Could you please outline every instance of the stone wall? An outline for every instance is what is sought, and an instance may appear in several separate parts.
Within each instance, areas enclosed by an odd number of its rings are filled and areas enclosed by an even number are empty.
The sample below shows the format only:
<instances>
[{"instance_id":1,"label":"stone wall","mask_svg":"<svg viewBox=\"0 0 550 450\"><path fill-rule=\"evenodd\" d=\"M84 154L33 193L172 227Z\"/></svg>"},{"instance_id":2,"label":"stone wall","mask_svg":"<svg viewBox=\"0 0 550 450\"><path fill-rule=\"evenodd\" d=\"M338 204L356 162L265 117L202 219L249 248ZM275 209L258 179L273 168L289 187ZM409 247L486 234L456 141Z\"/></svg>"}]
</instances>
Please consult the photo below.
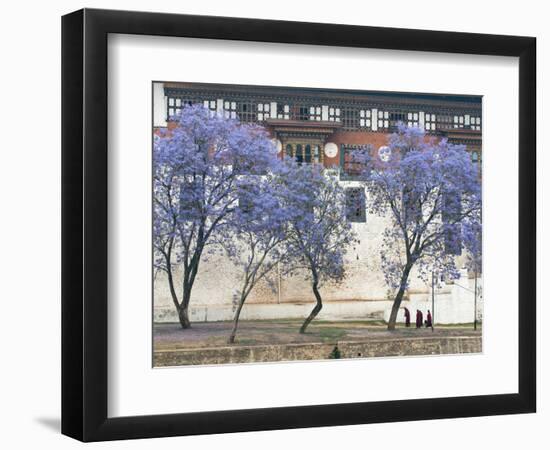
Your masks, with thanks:
<instances>
[{"instance_id":1,"label":"stone wall","mask_svg":"<svg viewBox=\"0 0 550 450\"><path fill-rule=\"evenodd\" d=\"M154 367L167 366L213 364L226 364L283 361L314 360L328 359L335 346L334 343L309 343L303 344L244 346L232 346L211 348L179 349L159 351L154 352ZM482 353L482 336L464 336L462 337L433 337L373 339L366 342L338 342L338 348L342 358L392 357L401 356L476 353Z\"/></svg>"}]
</instances>

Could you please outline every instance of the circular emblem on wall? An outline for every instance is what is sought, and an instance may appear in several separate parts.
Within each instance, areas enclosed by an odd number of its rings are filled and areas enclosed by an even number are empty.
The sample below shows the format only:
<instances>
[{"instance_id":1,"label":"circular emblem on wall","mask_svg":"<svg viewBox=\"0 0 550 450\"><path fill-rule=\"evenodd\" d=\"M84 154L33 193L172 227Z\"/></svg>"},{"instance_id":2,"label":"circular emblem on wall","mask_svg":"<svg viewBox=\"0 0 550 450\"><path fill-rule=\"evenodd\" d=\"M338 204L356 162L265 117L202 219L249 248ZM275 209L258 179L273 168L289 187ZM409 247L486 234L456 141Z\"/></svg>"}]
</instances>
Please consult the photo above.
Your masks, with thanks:
<instances>
[{"instance_id":1,"label":"circular emblem on wall","mask_svg":"<svg viewBox=\"0 0 550 450\"><path fill-rule=\"evenodd\" d=\"M336 144L331 142L325 144L324 148L324 152L327 157L332 158L336 157L338 153L338 148Z\"/></svg>"},{"instance_id":2,"label":"circular emblem on wall","mask_svg":"<svg viewBox=\"0 0 550 450\"><path fill-rule=\"evenodd\" d=\"M387 162L390 160L391 156L391 149L387 146L381 146L378 151L378 155L381 161L382 160L383 162Z\"/></svg>"},{"instance_id":3,"label":"circular emblem on wall","mask_svg":"<svg viewBox=\"0 0 550 450\"><path fill-rule=\"evenodd\" d=\"M272 141L276 149L276 152L279 153L282 151L282 142L280 140L276 139L272 139Z\"/></svg>"}]
</instances>

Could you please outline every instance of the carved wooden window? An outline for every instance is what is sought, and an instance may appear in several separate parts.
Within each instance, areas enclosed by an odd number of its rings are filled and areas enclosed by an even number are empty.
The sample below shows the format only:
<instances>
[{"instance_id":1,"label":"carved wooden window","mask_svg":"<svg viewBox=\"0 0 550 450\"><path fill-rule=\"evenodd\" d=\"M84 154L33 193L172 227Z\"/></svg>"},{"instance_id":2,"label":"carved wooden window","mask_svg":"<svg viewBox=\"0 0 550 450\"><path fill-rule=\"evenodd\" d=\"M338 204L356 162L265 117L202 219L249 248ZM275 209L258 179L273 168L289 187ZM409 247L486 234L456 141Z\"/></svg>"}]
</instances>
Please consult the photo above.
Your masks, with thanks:
<instances>
[{"instance_id":1,"label":"carved wooden window","mask_svg":"<svg viewBox=\"0 0 550 450\"><path fill-rule=\"evenodd\" d=\"M308 120L309 118L309 107L305 106L299 106L297 110L297 112L296 116L297 120Z\"/></svg>"},{"instance_id":2,"label":"carved wooden window","mask_svg":"<svg viewBox=\"0 0 550 450\"><path fill-rule=\"evenodd\" d=\"M279 119L283 119L288 120L290 117L290 106L291 105L278 103L277 106L277 118Z\"/></svg>"},{"instance_id":3,"label":"carved wooden window","mask_svg":"<svg viewBox=\"0 0 550 450\"><path fill-rule=\"evenodd\" d=\"M345 129L357 129L359 126L358 114L359 116L358 110L352 107L343 107L341 111L342 124Z\"/></svg>"},{"instance_id":4,"label":"carved wooden window","mask_svg":"<svg viewBox=\"0 0 550 450\"><path fill-rule=\"evenodd\" d=\"M285 157L292 158L293 156L293 149L291 144L287 144L285 150Z\"/></svg>"},{"instance_id":5,"label":"carved wooden window","mask_svg":"<svg viewBox=\"0 0 550 450\"><path fill-rule=\"evenodd\" d=\"M346 217L349 222L366 222L365 192L363 188L359 187L351 187L345 189L346 207Z\"/></svg>"},{"instance_id":6,"label":"carved wooden window","mask_svg":"<svg viewBox=\"0 0 550 450\"><path fill-rule=\"evenodd\" d=\"M311 163L312 161L312 156L311 145L307 144L306 146L305 144L304 155L304 162L307 163Z\"/></svg>"},{"instance_id":7,"label":"carved wooden window","mask_svg":"<svg viewBox=\"0 0 550 450\"><path fill-rule=\"evenodd\" d=\"M304 159L303 150L303 148L301 144L297 144L299 145L296 145L296 155L295 153L296 160L299 164L303 163Z\"/></svg>"},{"instance_id":8,"label":"carved wooden window","mask_svg":"<svg viewBox=\"0 0 550 450\"><path fill-rule=\"evenodd\" d=\"M328 117L329 121L336 122L340 122L341 120L341 109L336 107L329 107L328 110Z\"/></svg>"},{"instance_id":9,"label":"carved wooden window","mask_svg":"<svg viewBox=\"0 0 550 450\"><path fill-rule=\"evenodd\" d=\"M377 128L380 129L388 129L389 127L389 112L387 111L379 111L381 110L377 111Z\"/></svg>"},{"instance_id":10,"label":"carved wooden window","mask_svg":"<svg viewBox=\"0 0 550 450\"><path fill-rule=\"evenodd\" d=\"M408 112L407 115L407 123L408 127L418 127L419 123L419 116L418 112Z\"/></svg>"},{"instance_id":11,"label":"carved wooden window","mask_svg":"<svg viewBox=\"0 0 550 450\"><path fill-rule=\"evenodd\" d=\"M264 121L270 118L271 114L270 110L271 106L270 103L258 103L257 107L258 115L258 121Z\"/></svg>"},{"instance_id":12,"label":"carved wooden window","mask_svg":"<svg viewBox=\"0 0 550 450\"><path fill-rule=\"evenodd\" d=\"M320 146L318 145L314 145L313 148L313 162L318 163L322 162L321 161L321 157Z\"/></svg>"},{"instance_id":13,"label":"carved wooden window","mask_svg":"<svg viewBox=\"0 0 550 450\"><path fill-rule=\"evenodd\" d=\"M453 128L464 128L464 116L462 115L459 116L455 115L453 117Z\"/></svg>"},{"instance_id":14,"label":"carved wooden window","mask_svg":"<svg viewBox=\"0 0 550 450\"><path fill-rule=\"evenodd\" d=\"M372 115L371 110L363 110L363 109L359 111L359 124L360 128L366 128L370 129L371 127L372 119Z\"/></svg>"},{"instance_id":15,"label":"carved wooden window","mask_svg":"<svg viewBox=\"0 0 550 450\"><path fill-rule=\"evenodd\" d=\"M364 168L363 164L354 157L353 152L358 151L358 146L342 145L341 150L342 157L341 160L342 169L345 174L351 176L360 176Z\"/></svg>"},{"instance_id":16,"label":"carved wooden window","mask_svg":"<svg viewBox=\"0 0 550 450\"><path fill-rule=\"evenodd\" d=\"M215 112L217 109L217 104L216 100L204 100L203 103L203 105L211 111Z\"/></svg>"},{"instance_id":17,"label":"carved wooden window","mask_svg":"<svg viewBox=\"0 0 550 450\"><path fill-rule=\"evenodd\" d=\"M452 128L453 117L451 115L445 114L438 114L436 118L437 120L437 128L440 129L447 129Z\"/></svg>"},{"instance_id":18,"label":"carved wooden window","mask_svg":"<svg viewBox=\"0 0 550 450\"><path fill-rule=\"evenodd\" d=\"M390 112L389 115L389 123L390 127L394 128L398 126L399 123L407 123L407 113L405 112L399 111L397 112Z\"/></svg>"},{"instance_id":19,"label":"carved wooden window","mask_svg":"<svg viewBox=\"0 0 550 450\"><path fill-rule=\"evenodd\" d=\"M256 113L256 104L249 101L242 101L238 106L238 112L239 118L241 122L255 122L257 118Z\"/></svg>"},{"instance_id":20,"label":"carved wooden window","mask_svg":"<svg viewBox=\"0 0 550 450\"><path fill-rule=\"evenodd\" d=\"M167 109L168 118L180 114L182 109L186 105L192 104L191 100L183 99L180 97L168 97L167 101L168 105L168 111Z\"/></svg>"},{"instance_id":21,"label":"carved wooden window","mask_svg":"<svg viewBox=\"0 0 550 450\"><path fill-rule=\"evenodd\" d=\"M436 114L430 113L426 113L425 116L425 130L429 132L431 131L435 131L436 129Z\"/></svg>"},{"instance_id":22,"label":"carved wooden window","mask_svg":"<svg viewBox=\"0 0 550 450\"><path fill-rule=\"evenodd\" d=\"M310 106L309 111L309 120L321 121L321 112L322 108L319 106Z\"/></svg>"},{"instance_id":23,"label":"carved wooden window","mask_svg":"<svg viewBox=\"0 0 550 450\"><path fill-rule=\"evenodd\" d=\"M224 104L224 116L227 118L236 119L237 117L237 103L233 101L225 101Z\"/></svg>"},{"instance_id":24,"label":"carved wooden window","mask_svg":"<svg viewBox=\"0 0 550 450\"><path fill-rule=\"evenodd\" d=\"M480 131L481 129L481 117L477 116L471 116L468 124L472 130L476 130Z\"/></svg>"}]
</instances>

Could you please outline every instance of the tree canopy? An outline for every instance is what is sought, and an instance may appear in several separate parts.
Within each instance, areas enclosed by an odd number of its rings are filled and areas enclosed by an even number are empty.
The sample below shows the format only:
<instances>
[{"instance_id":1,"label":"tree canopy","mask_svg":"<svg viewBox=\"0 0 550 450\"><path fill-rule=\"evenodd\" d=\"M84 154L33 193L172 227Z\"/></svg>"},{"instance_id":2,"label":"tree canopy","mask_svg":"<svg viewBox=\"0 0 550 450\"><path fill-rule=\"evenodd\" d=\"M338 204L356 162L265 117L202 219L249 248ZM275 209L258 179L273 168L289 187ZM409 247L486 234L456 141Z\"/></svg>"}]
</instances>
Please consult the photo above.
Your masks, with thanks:
<instances>
[{"instance_id":1,"label":"tree canopy","mask_svg":"<svg viewBox=\"0 0 550 450\"><path fill-rule=\"evenodd\" d=\"M155 267L159 270L166 272L173 302L178 312L182 327L186 328L190 326L188 310L192 290L199 268L201 260L218 247L212 245L232 239L232 220L238 201L237 191L239 178L244 174L262 174L277 160L275 148L266 131L260 126L241 124L237 121L212 112L200 105L185 106L180 115L172 117L174 126L166 130L155 140L153 161L154 175L154 218L153 222L155 257ZM175 285L173 268L177 265L182 268L183 276L181 288Z\"/></svg>"},{"instance_id":2,"label":"tree canopy","mask_svg":"<svg viewBox=\"0 0 550 450\"><path fill-rule=\"evenodd\" d=\"M390 329L394 328L398 309L409 281L409 276L413 266L426 281L432 271L450 278L457 277L456 256L461 254L463 247L472 247L477 236L472 230L477 229L480 220L481 202L481 189L478 171L464 146L451 144L445 138L437 141L426 137L422 129L400 125L396 133L389 137L389 151L383 159L374 157L368 160L363 175L368 187L368 208L372 213L390 217L390 225L384 230L381 251L382 268L388 285L396 291L389 324Z\"/></svg>"},{"instance_id":3,"label":"tree canopy","mask_svg":"<svg viewBox=\"0 0 550 450\"><path fill-rule=\"evenodd\" d=\"M289 212L290 217L285 245L286 257L289 262L290 272L301 271L311 283L316 300L315 306L301 327L300 332L304 333L308 325L322 309L322 299L320 291L322 284L328 281L339 283L345 278L344 257L349 246L356 241L356 237L346 217L346 202L344 190L337 178L326 173L321 166L312 164L301 165L289 164L284 177L284 203Z\"/></svg>"}]
</instances>

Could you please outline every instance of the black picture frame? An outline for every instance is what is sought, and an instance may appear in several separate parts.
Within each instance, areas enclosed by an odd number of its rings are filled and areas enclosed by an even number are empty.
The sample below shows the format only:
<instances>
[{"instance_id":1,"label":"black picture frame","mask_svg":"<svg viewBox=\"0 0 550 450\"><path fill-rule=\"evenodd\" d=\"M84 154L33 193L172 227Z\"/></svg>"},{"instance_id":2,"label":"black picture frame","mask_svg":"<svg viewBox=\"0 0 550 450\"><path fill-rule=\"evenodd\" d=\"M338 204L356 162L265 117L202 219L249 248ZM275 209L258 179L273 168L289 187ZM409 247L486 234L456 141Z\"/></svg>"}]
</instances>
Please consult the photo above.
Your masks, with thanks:
<instances>
[{"instance_id":1,"label":"black picture frame","mask_svg":"<svg viewBox=\"0 0 550 450\"><path fill-rule=\"evenodd\" d=\"M494 35L233 18L84 9L62 17L62 433L83 441L93 441L218 433L479 416L536 412L536 40L532 37ZM519 384L517 393L460 397L303 406L109 418L107 414L108 387L107 328L107 192L107 38L109 33L301 44L507 56L519 57L519 289L517 294L519 306Z\"/></svg>"}]
</instances>

